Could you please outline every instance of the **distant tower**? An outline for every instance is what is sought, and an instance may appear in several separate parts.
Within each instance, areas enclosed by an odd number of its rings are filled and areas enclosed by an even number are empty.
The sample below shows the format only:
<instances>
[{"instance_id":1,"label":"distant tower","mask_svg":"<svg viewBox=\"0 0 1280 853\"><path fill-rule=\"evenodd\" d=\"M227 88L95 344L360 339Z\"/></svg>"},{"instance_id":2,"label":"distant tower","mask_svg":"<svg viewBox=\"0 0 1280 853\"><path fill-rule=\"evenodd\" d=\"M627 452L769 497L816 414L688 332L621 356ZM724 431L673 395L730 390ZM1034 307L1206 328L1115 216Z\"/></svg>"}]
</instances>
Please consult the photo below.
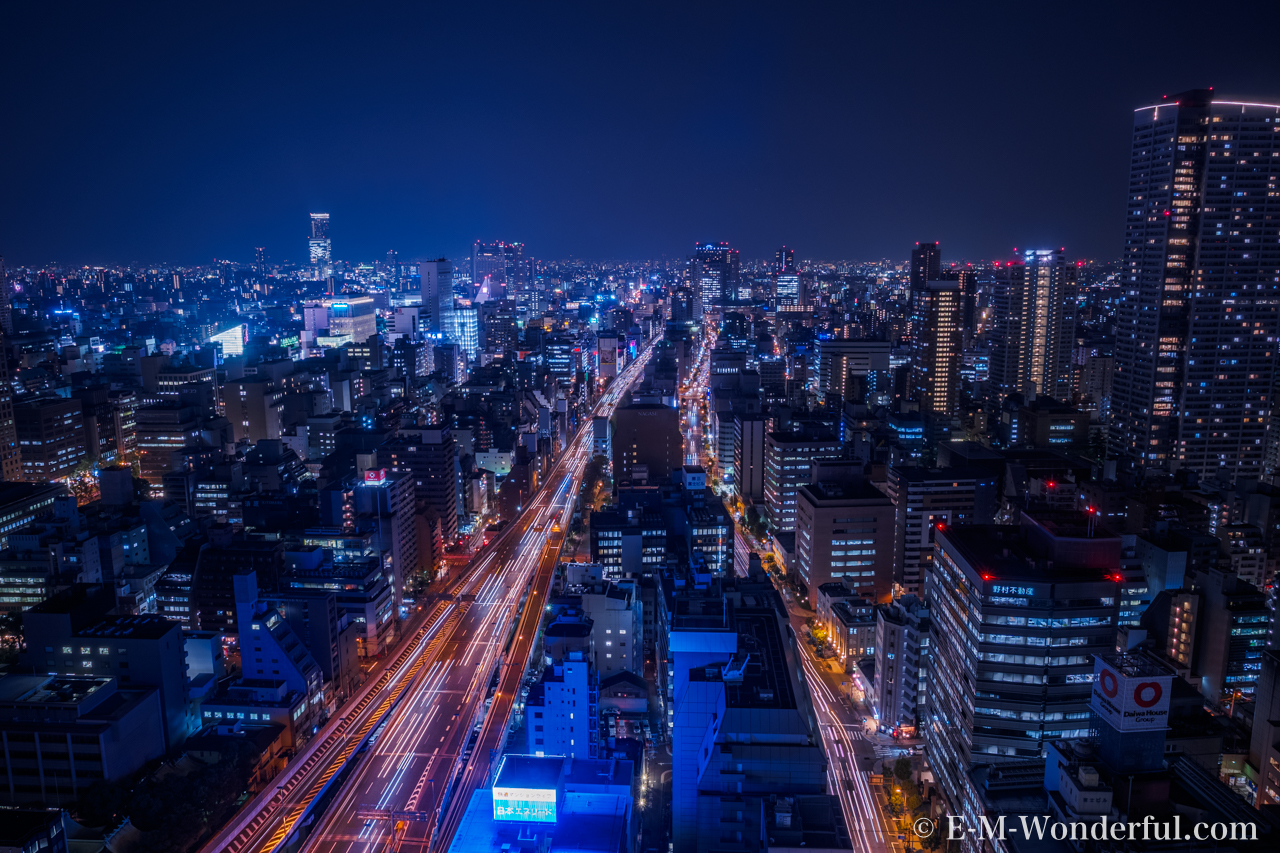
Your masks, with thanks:
<instances>
[{"instance_id":1,"label":"distant tower","mask_svg":"<svg viewBox=\"0 0 1280 853\"><path fill-rule=\"evenodd\" d=\"M394 250L388 250L386 258L387 267L390 277L391 289L399 291L401 282L400 267L398 257L398 253Z\"/></svg>"},{"instance_id":2,"label":"distant tower","mask_svg":"<svg viewBox=\"0 0 1280 853\"><path fill-rule=\"evenodd\" d=\"M9 288L3 256L0 256L0 330L5 334L12 334L12 308Z\"/></svg>"},{"instance_id":3,"label":"distant tower","mask_svg":"<svg viewBox=\"0 0 1280 853\"><path fill-rule=\"evenodd\" d=\"M265 271L266 262L265 247L256 247L254 251L255 265L258 269L260 273Z\"/></svg>"},{"instance_id":4,"label":"distant tower","mask_svg":"<svg viewBox=\"0 0 1280 853\"><path fill-rule=\"evenodd\" d=\"M911 254L911 263L910 284L912 291L923 290L926 286L927 282L940 280L941 257L938 242L930 243L917 243Z\"/></svg>"},{"instance_id":5,"label":"distant tower","mask_svg":"<svg viewBox=\"0 0 1280 853\"><path fill-rule=\"evenodd\" d=\"M309 240L309 261L314 266L328 266L332 261L332 250L329 229L330 215L326 213L314 213L310 214L311 222L311 236Z\"/></svg>"},{"instance_id":6,"label":"distant tower","mask_svg":"<svg viewBox=\"0 0 1280 853\"><path fill-rule=\"evenodd\" d=\"M1067 262L1061 250L1026 250L1020 261L1009 262L1005 274L995 281L993 289L994 325L992 330L991 379L1002 394L1046 395L1062 401L1070 401L1072 392L1071 353L1075 338L1076 310L1076 266Z\"/></svg>"},{"instance_id":7,"label":"distant tower","mask_svg":"<svg viewBox=\"0 0 1280 853\"><path fill-rule=\"evenodd\" d=\"M735 300L740 276L740 259L738 250L732 248L726 243L722 242L718 244L697 244L691 262L691 282L704 307L720 305Z\"/></svg>"},{"instance_id":8,"label":"distant tower","mask_svg":"<svg viewBox=\"0 0 1280 853\"><path fill-rule=\"evenodd\" d=\"M445 257L434 260L419 262L419 268L422 292L421 311L425 316L420 317L420 328L434 334L440 334L456 342L456 331L453 320L453 266Z\"/></svg>"},{"instance_id":9,"label":"distant tower","mask_svg":"<svg viewBox=\"0 0 1280 853\"><path fill-rule=\"evenodd\" d=\"M794 258L794 250L784 246L776 251L775 264L776 272L780 272L795 271Z\"/></svg>"}]
</instances>

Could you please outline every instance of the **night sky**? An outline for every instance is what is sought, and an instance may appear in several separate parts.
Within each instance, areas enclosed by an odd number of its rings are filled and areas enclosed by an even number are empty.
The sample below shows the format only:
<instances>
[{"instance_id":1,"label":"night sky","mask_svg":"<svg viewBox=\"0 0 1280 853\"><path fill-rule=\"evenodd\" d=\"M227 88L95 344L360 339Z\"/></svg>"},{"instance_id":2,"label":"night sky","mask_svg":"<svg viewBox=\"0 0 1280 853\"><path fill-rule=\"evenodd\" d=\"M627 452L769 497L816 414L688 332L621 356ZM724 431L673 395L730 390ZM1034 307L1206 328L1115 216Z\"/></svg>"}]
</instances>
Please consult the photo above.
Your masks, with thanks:
<instances>
[{"instance_id":1,"label":"night sky","mask_svg":"<svg viewBox=\"0 0 1280 853\"><path fill-rule=\"evenodd\" d=\"M82 4L6 3L0 13L0 252L10 264L248 261L258 244L276 261L305 259L309 211L331 212L335 256L347 260L465 254L474 239L520 240L537 258L683 258L696 240L727 240L754 259L786 242L804 259L904 259L915 240L941 240L945 260L1007 257L1014 247L1065 246L1073 258L1116 258L1121 252L1132 108L1197 85L1256 100L1280 99L1279 3L1010 4L1001 11L971 3L587 4L487 4L259 3Z\"/></svg>"}]
</instances>

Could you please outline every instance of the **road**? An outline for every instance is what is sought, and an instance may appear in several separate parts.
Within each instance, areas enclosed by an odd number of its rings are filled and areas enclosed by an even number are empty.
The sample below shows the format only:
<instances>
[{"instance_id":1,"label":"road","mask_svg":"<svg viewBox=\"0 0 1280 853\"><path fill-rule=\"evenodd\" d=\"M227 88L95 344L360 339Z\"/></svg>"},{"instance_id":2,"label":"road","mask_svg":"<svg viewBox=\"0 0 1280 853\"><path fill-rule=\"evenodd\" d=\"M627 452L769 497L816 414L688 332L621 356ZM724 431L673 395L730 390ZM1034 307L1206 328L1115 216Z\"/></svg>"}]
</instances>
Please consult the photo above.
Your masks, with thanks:
<instances>
[{"instance_id":1,"label":"road","mask_svg":"<svg viewBox=\"0 0 1280 853\"><path fill-rule=\"evenodd\" d=\"M592 453L589 421L552 469L540 494L469 575L462 596L473 596L454 629L421 672L411 692L363 759L303 849L320 853L383 850L395 832L402 850L446 850L474 791L488 783L492 764L505 744L512 708L519 692L558 561L564 530L568 529L583 470ZM613 383L596 408L596 414L609 415L628 386L640 376L649 349ZM401 822L383 815L412 812L414 818ZM443 815L437 814L447 790L450 796ZM499 682L489 698L495 672Z\"/></svg>"},{"instance_id":2,"label":"road","mask_svg":"<svg viewBox=\"0 0 1280 853\"><path fill-rule=\"evenodd\" d=\"M274 784L252 800L202 849L202 853L254 853L292 848L296 829L309 826L316 817L308 810L333 798L302 849L320 850L380 850L392 829L391 821L356 818L361 807L435 813L486 701L486 689L499 663L503 682L451 805L460 814L473 790L487 778L490 747L502 739L547 592L591 445L588 417L532 502L509 527L454 576L423 618L409 625L410 635L277 778ZM593 414L608 415L641 373L651 346L619 376L598 402ZM427 822L408 824L408 835L422 843L435 827ZM525 604L516 639L506 659L503 653L521 605ZM443 832L435 847L447 850L447 835ZM452 810L445 816L445 832L456 819Z\"/></svg>"},{"instance_id":3,"label":"road","mask_svg":"<svg viewBox=\"0 0 1280 853\"><path fill-rule=\"evenodd\" d=\"M863 716L841 689L840 682L849 677L831 671L827 662L816 659L810 646L801 640L798 650L819 723L820 733L828 759L829 792L839 800L854 849L860 853L884 853L901 847L895 830L870 787L869 775L880 759L893 751L873 731L864 727ZM703 464L709 471L714 467L713 450L704 440L698 418L698 404L704 398L710 365L701 363L681 395L686 404L685 452L687 464ZM746 576L750 552L762 552L766 549L735 520L734 563L737 574ZM780 588L796 638L806 637L805 619L813 614L786 589Z\"/></svg>"}]
</instances>

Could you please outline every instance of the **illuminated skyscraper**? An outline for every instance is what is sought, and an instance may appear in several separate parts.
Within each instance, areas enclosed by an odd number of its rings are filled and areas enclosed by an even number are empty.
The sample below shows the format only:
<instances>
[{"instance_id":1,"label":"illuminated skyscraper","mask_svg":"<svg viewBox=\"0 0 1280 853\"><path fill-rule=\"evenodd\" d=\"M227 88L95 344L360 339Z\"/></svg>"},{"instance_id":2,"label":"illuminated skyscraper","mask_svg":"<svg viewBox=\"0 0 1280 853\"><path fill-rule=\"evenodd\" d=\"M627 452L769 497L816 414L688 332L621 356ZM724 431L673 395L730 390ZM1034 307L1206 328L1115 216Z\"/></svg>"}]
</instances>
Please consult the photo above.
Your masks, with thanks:
<instances>
[{"instance_id":1,"label":"illuminated skyscraper","mask_svg":"<svg viewBox=\"0 0 1280 853\"><path fill-rule=\"evenodd\" d=\"M311 222L311 235L309 241L309 259L311 265L321 267L328 266L332 261L331 242L329 236L329 221L330 217L328 213L314 213L310 214Z\"/></svg>"},{"instance_id":2,"label":"illuminated skyscraper","mask_svg":"<svg viewBox=\"0 0 1280 853\"><path fill-rule=\"evenodd\" d=\"M704 306L722 305L734 299L740 277L740 258L737 250L722 242L718 244L698 244L691 260L691 280Z\"/></svg>"},{"instance_id":3,"label":"illuminated skyscraper","mask_svg":"<svg viewBox=\"0 0 1280 853\"><path fill-rule=\"evenodd\" d=\"M11 300L3 256L0 256L0 331L7 335L12 335L12 313Z\"/></svg>"},{"instance_id":4,"label":"illuminated skyscraper","mask_svg":"<svg viewBox=\"0 0 1280 853\"><path fill-rule=\"evenodd\" d=\"M800 277L794 265L794 250L783 247L777 251L776 258L777 268L774 277L774 309L798 308L804 303Z\"/></svg>"},{"instance_id":5,"label":"illuminated skyscraper","mask_svg":"<svg viewBox=\"0 0 1280 853\"><path fill-rule=\"evenodd\" d=\"M440 258L433 261L419 261L419 267L422 291L421 310L421 327L426 331L453 339L455 334L453 319L453 265L445 258Z\"/></svg>"},{"instance_id":6,"label":"illuminated skyscraper","mask_svg":"<svg viewBox=\"0 0 1280 853\"><path fill-rule=\"evenodd\" d=\"M928 281L924 288L914 294L921 324L913 342L912 357L912 376L914 397L919 403L921 411L950 416L955 414L958 401L959 367L963 343L962 339L963 301L959 283L955 281Z\"/></svg>"},{"instance_id":7,"label":"illuminated skyscraper","mask_svg":"<svg viewBox=\"0 0 1280 853\"><path fill-rule=\"evenodd\" d=\"M1003 395L1015 393L1045 395L1064 401L1071 400L1071 351L1075 334L1076 310L1076 266L1067 263L1062 250L1027 250L1021 260L1009 263L1005 274L995 281L993 291L995 315L992 333L991 378Z\"/></svg>"},{"instance_id":8,"label":"illuminated skyscraper","mask_svg":"<svg viewBox=\"0 0 1280 853\"><path fill-rule=\"evenodd\" d=\"M488 243L478 241L473 245L471 270L473 287L480 289L488 278L492 287L493 284L520 289L527 283L527 268L524 256L524 244L499 241ZM490 298L501 298L500 294L491 291Z\"/></svg>"},{"instance_id":9,"label":"illuminated skyscraper","mask_svg":"<svg viewBox=\"0 0 1280 853\"><path fill-rule=\"evenodd\" d=\"M911 260L910 284L913 291L923 290L927 282L940 280L941 258L938 243L918 243L912 251Z\"/></svg>"},{"instance_id":10,"label":"illuminated skyscraper","mask_svg":"<svg viewBox=\"0 0 1280 853\"><path fill-rule=\"evenodd\" d=\"M1140 469L1170 471L1189 466L1203 477L1233 480L1261 477L1272 409L1280 286L1280 250L1274 238L1280 199L1274 191L1280 145L1280 105L1215 100L1212 90L1192 90L1135 111L1122 298L1118 306L1112 409L1115 448Z\"/></svg>"}]
</instances>

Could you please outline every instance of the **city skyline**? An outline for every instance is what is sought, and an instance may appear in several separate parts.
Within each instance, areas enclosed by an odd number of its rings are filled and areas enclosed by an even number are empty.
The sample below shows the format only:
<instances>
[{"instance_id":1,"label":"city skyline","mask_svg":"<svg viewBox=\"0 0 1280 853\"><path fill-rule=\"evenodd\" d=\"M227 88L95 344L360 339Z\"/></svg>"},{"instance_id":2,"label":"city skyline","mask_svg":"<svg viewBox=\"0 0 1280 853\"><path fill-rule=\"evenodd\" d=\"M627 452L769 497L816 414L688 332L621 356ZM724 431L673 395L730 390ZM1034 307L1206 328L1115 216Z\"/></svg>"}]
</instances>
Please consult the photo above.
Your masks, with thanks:
<instances>
[{"instance_id":1,"label":"city skyline","mask_svg":"<svg viewBox=\"0 0 1280 853\"><path fill-rule=\"evenodd\" d=\"M802 237L811 258L873 258L916 239L941 240L950 257L998 257L1014 246L1067 246L1079 257L1117 258L1123 251L1125 143L1135 109L1164 94L1204 86L1250 100L1280 68L1263 45L1266 16L1227 45L1200 45L1171 72L1161 53L1180 17L1167 7L1150 17L1139 6L1111 12L1106 28L1087 10L1054 16L1055 39L1074 44L1070 53L1037 50L1044 21L934 9L912 21L891 10L806 10L780 16L759 7L735 7L731 26L722 29L720 9L655 12L637 21L616 10L511 11L481 28L480 11L450 9L355 18L320 7L300 16L282 9L256 14L250 27L234 12L207 17L197 10L51 18L45 10L5 11L7 30L54 36L62 48L53 64L36 52L42 39L21 40L6 49L0 94L23 123L0 143L6 191L0 210L1 249L12 264L206 263L214 257L250 258L258 246L274 259L296 258L308 211L329 210L342 258L464 256L473 240L515 235L545 258L683 257L692 239L726 240L749 257L769 257L778 242ZM910 27L916 41L965 46L953 51L899 52L890 34ZM187 27L181 49L163 37L175 25ZM97 44L112 44L114 62L98 62ZM432 52L417 49L427 32L436 34ZM1007 74L1020 63L1034 73ZM1125 37L1141 25L1140 43Z\"/></svg>"}]
</instances>

